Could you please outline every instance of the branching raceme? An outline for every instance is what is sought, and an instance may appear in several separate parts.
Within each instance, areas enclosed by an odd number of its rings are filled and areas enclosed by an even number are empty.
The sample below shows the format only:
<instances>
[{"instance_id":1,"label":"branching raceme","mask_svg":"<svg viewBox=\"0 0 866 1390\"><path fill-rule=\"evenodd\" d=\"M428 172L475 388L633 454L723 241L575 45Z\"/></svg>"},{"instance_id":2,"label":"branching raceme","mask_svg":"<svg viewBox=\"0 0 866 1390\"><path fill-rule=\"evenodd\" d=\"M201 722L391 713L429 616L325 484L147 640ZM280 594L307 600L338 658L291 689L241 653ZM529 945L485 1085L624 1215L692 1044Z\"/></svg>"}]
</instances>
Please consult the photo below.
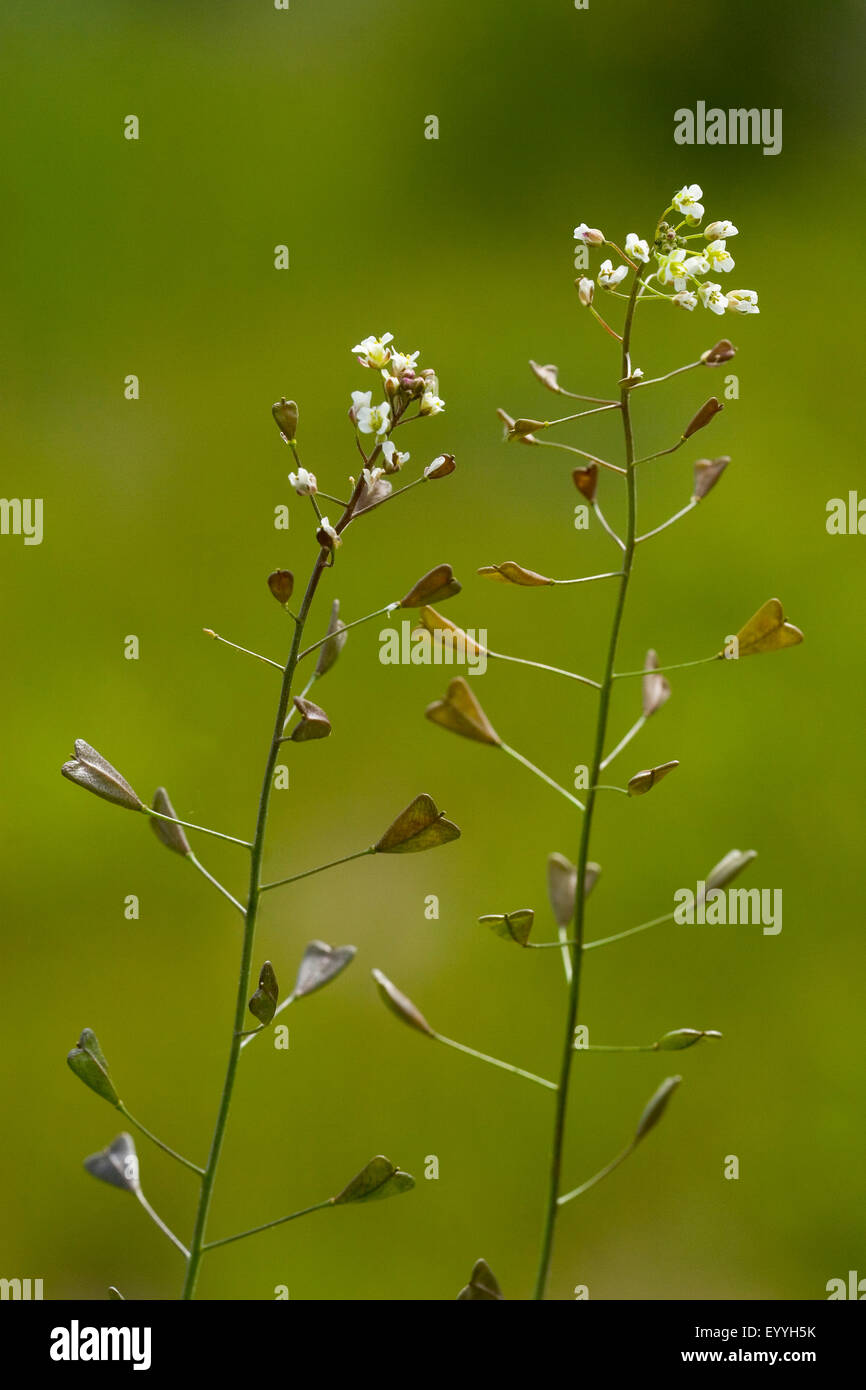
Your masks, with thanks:
<instances>
[{"instance_id":1,"label":"branching raceme","mask_svg":"<svg viewBox=\"0 0 866 1390\"><path fill-rule=\"evenodd\" d=\"M249 840L178 818L165 788L159 788L148 807L111 763L85 741L75 741L75 756L62 767L63 776L108 802L146 816L161 843L191 864L242 917L239 973L228 1043L228 1058L207 1159L203 1167L176 1152L136 1119L121 1099L94 1031L86 1027L66 1060L77 1076L163 1152L195 1175L200 1189L188 1248L165 1224L142 1195L137 1152L130 1134L123 1131L106 1149L85 1159L85 1167L94 1177L134 1195L155 1224L185 1258L184 1299L194 1298L202 1258L208 1251L325 1208L377 1200L412 1189L415 1180L382 1155L376 1156L336 1195L233 1235L207 1240L207 1222L242 1053L286 1008L329 984L352 962L357 948L311 941L302 955L294 988L282 1001L273 963L264 960L253 988L256 925L263 894L361 857L413 853L435 848L459 838L460 832L425 792L415 797L378 839L336 859L266 882L262 874L271 796L278 756L285 745L321 740L333 732L326 712L307 697L313 686L333 668L353 628L395 610L415 610L446 599L461 589L448 564L439 565L375 612L343 623L335 598L325 633L304 645L306 627L322 580L334 565L348 528L417 486L446 478L455 470L453 455L438 455L411 481L396 490L391 480L410 462L410 452L400 450L391 435L410 421L429 419L444 411L435 371L417 368L418 353L400 354L388 335L367 338L353 349L360 364L382 380L382 401L374 404L372 391L353 392L349 416L362 468L357 477L349 477L347 501L319 489L316 476L303 466L298 449L298 405L283 398L273 408L274 419L296 465L288 478L296 494L309 499L316 550L311 572L296 611L291 606L296 585L291 570L275 570L266 582L290 626L290 648L285 663L271 659L205 629L209 637L275 669L279 676L275 721L267 746L256 824ZM232 843L249 856L247 893L244 901L218 880L193 852L186 830ZM340 509L334 524L318 505L323 498ZM124 1297L112 1286L110 1297ZM245 1027L249 1013L256 1026Z\"/></svg>"},{"instance_id":2,"label":"branching raceme","mask_svg":"<svg viewBox=\"0 0 866 1390\"><path fill-rule=\"evenodd\" d=\"M637 314L660 299L690 313L700 304L714 314L757 315L757 294L743 290L725 292L710 276L729 273L735 265L727 244L738 232L727 220L705 225L701 189L693 184L678 191L648 241L631 232L622 251L600 231L581 223L574 236L585 248L610 247L618 261L603 260L595 280L583 275L577 282L579 301L619 345L617 393L608 400L564 389L556 366L530 363L535 376L549 392L590 406L552 420L513 416L500 409L508 440L529 447L552 447L580 457L584 462L573 470L572 479L586 506L616 547L615 568L602 574L573 579L554 579L512 560L479 568L479 574L500 583L533 588L611 580L615 593L606 658L598 679L561 670L542 662L505 657L584 684L595 691L596 708L595 733L588 755L585 800L579 800L502 739L466 679L453 678L444 697L427 707L427 718L445 729L510 756L575 805L579 814L576 864L555 853L548 860L548 890L557 935L551 941L530 941L535 912L528 908L487 913L479 919L498 936L523 948L552 948L561 954L567 986L561 1059L555 1080L547 1080L457 1043L461 1051L523 1076L554 1092L550 1165L535 1291L537 1300L546 1296L558 1211L618 1168L659 1121L682 1077L668 1076L651 1097L629 1142L599 1173L568 1189L562 1178L570 1081L576 1052L678 1051L720 1035L715 1029L671 1028L651 1043L591 1044L578 1020L584 954L672 921L673 910L607 937L586 938L587 900L602 870L589 857L598 792L613 791L631 798L643 796L679 766L675 759L635 772L622 787L606 780L607 770L669 699L671 690L663 672L780 650L802 641L802 633L786 620L779 600L769 599L720 649L707 656L660 666L652 649L640 670L617 670L620 632L637 549L695 509L720 479L730 460L725 456L695 461L691 499L670 518L639 533L637 510L638 468L679 451L721 411L721 402L713 395L700 406L674 442L640 457L636 450L632 417L633 399L683 373L712 371L733 358L736 349L724 338L688 364L649 378L632 361L632 342ZM622 464L611 462L575 445L539 436L587 416L603 413L618 417L623 439ZM607 734L613 684L633 677L642 679L642 708L637 719L611 748ZM377 970L376 982L385 1003L414 1029L447 1044L406 996ZM419 610L421 621L439 641L465 653L482 650L469 635L428 605ZM707 896L729 883L754 858L754 851L732 850L707 874L702 891ZM603 472L611 486L624 486L627 518L623 537L617 534L602 513L598 495ZM502 1299L502 1290L486 1261L479 1260L459 1298L471 1300ZM596 289L626 302L621 332L598 313Z\"/></svg>"}]
</instances>

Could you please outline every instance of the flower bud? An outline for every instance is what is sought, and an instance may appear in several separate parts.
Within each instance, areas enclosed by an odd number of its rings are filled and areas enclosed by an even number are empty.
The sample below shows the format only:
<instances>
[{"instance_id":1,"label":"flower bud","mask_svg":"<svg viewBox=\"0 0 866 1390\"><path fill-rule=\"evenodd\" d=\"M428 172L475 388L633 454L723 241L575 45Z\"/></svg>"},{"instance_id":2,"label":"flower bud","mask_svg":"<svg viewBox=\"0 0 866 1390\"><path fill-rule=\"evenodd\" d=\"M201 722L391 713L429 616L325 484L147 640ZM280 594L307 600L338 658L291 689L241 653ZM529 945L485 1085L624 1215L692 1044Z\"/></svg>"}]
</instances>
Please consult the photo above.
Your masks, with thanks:
<instances>
[{"instance_id":1,"label":"flower bud","mask_svg":"<svg viewBox=\"0 0 866 1390\"><path fill-rule=\"evenodd\" d=\"M672 1095L681 1082L682 1076L674 1076L666 1079L657 1090L647 1104L640 1118L634 1137L635 1144L646 1136L662 1117Z\"/></svg>"},{"instance_id":2,"label":"flower bud","mask_svg":"<svg viewBox=\"0 0 866 1390\"><path fill-rule=\"evenodd\" d=\"M579 298L581 305L588 307L592 304L594 296L594 283L592 279L585 277L581 277L575 280L575 284L578 290Z\"/></svg>"},{"instance_id":3,"label":"flower bud","mask_svg":"<svg viewBox=\"0 0 866 1390\"><path fill-rule=\"evenodd\" d=\"M455 470L456 465L453 455L447 454L436 457L424 470L424 477L429 480L437 480L449 475Z\"/></svg>"},{"instance_id":4,"label":"flower bud","mask_svg":"<svg viewBox=\"0 0 866 1390\"><path fill-rule=\"evenodd\" d=\"M632 777L627 784L629 795L634 796L643 795L650 791L658 782L679 766L678 760L674 760L639 772Z\"/></svg>"},{"instance_id":5,"label":"flower bud","mask_svg":"<svg viewBox=\"0 0 866 1390\"><path fill-rule=\"evenodd\" d=\"M295 441L299 415L297 404L293 401L289 401L283 398L272 406L272 414L280 432L286 442Z\"/></svg>"},{"instance_id":6,"label":"flower bud","mask_svg":"<svg viewBox=\"0 0 866 1390\"><path fill-rule=\"evenodd\" d=\"M715 415L724 408L717 398L711 397L703 405L689 423L683 433L683 438L687 439L700 430L708 425Z\"/></svg>"},{"instance_id":7,"label":"flower bud","mask_svg":"<svg viewBox=\"0 0 866 1390\"><path fill-rule=\"evenodd\" d=\"M581 223L574 229L574 238L587 245L598 246L605 244L605 238L603 232L596 228L590 228L585 223Z\"/></svg>"}]
</instances>

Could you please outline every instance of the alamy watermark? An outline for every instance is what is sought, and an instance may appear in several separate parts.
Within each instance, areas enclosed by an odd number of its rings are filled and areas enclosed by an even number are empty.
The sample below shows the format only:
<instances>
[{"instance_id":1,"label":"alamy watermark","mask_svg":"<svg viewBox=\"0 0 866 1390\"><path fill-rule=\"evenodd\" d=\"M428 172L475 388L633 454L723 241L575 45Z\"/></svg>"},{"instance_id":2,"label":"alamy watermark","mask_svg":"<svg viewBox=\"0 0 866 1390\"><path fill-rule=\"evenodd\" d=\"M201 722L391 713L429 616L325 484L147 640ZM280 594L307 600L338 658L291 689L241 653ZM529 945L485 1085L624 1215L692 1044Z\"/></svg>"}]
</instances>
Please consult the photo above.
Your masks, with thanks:
<instances>
[{"instance_id":1,"label":"alamy watermark","mask_svg":"<svg viewBox=\"0 0 866 1390\"><path fill-rule=\"evenodd\" d=\"M704 101L698 101L694 112L689 108L678 108L674 114L674 141L679 145L763 145L763 155L778 155L782 149L782 108L756 108L708 108Z\"/></svg>"},{"instance_id":2,"label":"alamy watermark","mask_svg":"<svg viewBox=\"0 0 866 1390\"><path fill-rule=\"evenodd\" d=\"M41 545L43 538L43 498L0 498L0 534L7 535L23 536L25 545Z\"/></svg>"},{"instance_id":3,"label":"alamy watermark","mask_svg":"<svg viewBox=\"0 0 866 1390\"><path fill-rule=\"evenodd\" d=\"M469 675L484 674L487 668L487 629L456 629L452 632L433 631L419 627L414 630L411 621L405 619L398 628L383 628L379 634L380 647L379 659L382 664L407 665L466 665Z\"/></svg>"},{"instance_id":4,"label":"alamy watermark","mask_svg":"<svg viewBox=\"0 0 866 1390\"><path fill-rule=\"evenodd\" d=\"M708 892L704 881L698 881L695 892L688 888L677 889L674 895L674 921L680 925L762 925L764 935L778 935L782 929L782 889L711 888Z\"/></svg>"}]
</instances>

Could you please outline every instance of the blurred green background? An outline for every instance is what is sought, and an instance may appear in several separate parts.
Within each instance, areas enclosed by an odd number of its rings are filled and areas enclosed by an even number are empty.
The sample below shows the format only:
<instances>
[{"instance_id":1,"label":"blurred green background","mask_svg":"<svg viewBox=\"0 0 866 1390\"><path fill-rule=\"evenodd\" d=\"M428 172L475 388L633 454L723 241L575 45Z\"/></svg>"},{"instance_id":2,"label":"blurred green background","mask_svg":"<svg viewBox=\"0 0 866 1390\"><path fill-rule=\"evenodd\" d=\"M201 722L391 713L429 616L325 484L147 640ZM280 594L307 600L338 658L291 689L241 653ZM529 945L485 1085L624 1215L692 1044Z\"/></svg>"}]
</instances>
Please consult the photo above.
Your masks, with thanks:
<instances>
[{"instance_id":1,"label":"blurred green background","mask_svg":"<svg viewBox=\"0 0 866 1390\"><path fill-rule=\"evenodd\" d=\"M307 506L293 498L291 532L273 530L290 463L268 409L283 392L301 402L303 461L338 495L358 465L345 415L350 391L374 384L348 350L363 335L388 331L438 369L448 412L404 435L414 468L451 449L459 472L353 527L322 592L315 629L336 594L348 620L401 595L426 568L447 559L465 585L447 613L506 651L598 673L614 595L608 588L512 590L477 577L476 567L509 558L562 577L611 567L610 540L574 530L570 455L503 445L494 409L549 416L557 406L528 373L527 359L558 363L566 386L604 396L618 376L616 347L576 304L572 233L576 221L646 236L676 187L702 183L709 214L737 223L735 283L760 291L762 316L744 320L644 309L634 359L650 375L690 360L726 332L737 342L740 395L699 442L641 472L641 519L654 526L688 500L695 457L730 452L734 464L700 511L641 551L617 664L632 670L651 644L670 662L709 653L773 593L808 636L803 648L753 663L673 673L674 697L617 765L618 775L676 756L682 769L647 801L602 800L592 848L605 873L591 903L590 934L607 935L658 914L733 846L760 850L747 884L784 890L784 931L664 927L587 957L582 1014L596 1041L646 1042L674 1026L719 1027L726 1037L679 1056L585 1056L576 1067L565 1171L569 1186L592 1173L625 1143L649 1094L671 1070L686 1079L661 1128L615 1176L561 1214L550 1295L563 1299L585 1283L592 1298L823 1298L827 1280L866 1267L863 1225L862 679L863 539L826 534L825 502L859 487L862 354L856 338L863 123L861 6L665 3L457 0L293 0L287 13L259 3L6 3L3 15L4 495L45 498L44 544L3 536L4 763L2 1275L44 1278L46 1297L176 1298L182 1262L130 1199L89 1179L80 1161L118 1132L113 1112L72 1078L63 1058L85 1024L97 1031L127 1105L170 1143L203 1162L221 1083L235 990L239 929L233 911L136 819L79 792L58 775L77 735L97 745L145 796L164 782L182 815L243 835L251 831L276 694L274 673L202 637L203 626L282 659L290 634L263 581L276 565L307 573L315 552ZM419 1177L417 1191L398 1202L317 1215L208 1256L198 1292L208 1298L382 1299L453 1298L482 1253L510 1298L531 1293L548 1163L550 1096L410 1033L380 1007L368 970L384 968L445 1034L548 1075L558 1063L565 997L558 955L513 951L475 925L478 914L532 904L547 935L545 856L577 853L578 822L567 804L502 756L431 727L422 709L445 690L443 671L380 665L376 625L359 629L319 693L335 726L329 742L291 749L291 791L276 792L266 871L277 877L367 845L417 791L428 790L464 830L460 843L421 857L362 861L267 898L256 950L289 985L308 939L357 944L357 962L335 985L289 1012L290 1051L259 1041L245 1056L211 1220L212 1239L332 1194L374 1153L385 1152ZM592 754L593 693L540 673L497 664L475 687L502 736L562 781ZM676 147L672 113L696 103L784 109L784 149ZM639 451L664 446L723 377L700 372L641 395L635 407ZM196 1181L141 1140L144 1191L184 1239L191 1231ZM201 858L242 892L244 851L201 840ZM604 416L563 439L617 457L616 419ZM640 690L634 681L616 690L611 736L634 721ZM622 518L614 480L604 482L605 509ZM290 246L291 270L273 269L275 244ZM141 400L123 399L126 374L140 376ZM722 1177L727 1154L740 1157L740 1181ZM141 119L139 142L122 138L129 113ZM423 1180L426 1155L439 1156L439 1181ZM424 140L426 115L440 117L440 140ZM140 897L140 920L124 920L126 895ZM140 660L123 659L127 634L139 636ZM440 896L440 920L425 920L426 895Z\"/></svg>"}]
</instances>

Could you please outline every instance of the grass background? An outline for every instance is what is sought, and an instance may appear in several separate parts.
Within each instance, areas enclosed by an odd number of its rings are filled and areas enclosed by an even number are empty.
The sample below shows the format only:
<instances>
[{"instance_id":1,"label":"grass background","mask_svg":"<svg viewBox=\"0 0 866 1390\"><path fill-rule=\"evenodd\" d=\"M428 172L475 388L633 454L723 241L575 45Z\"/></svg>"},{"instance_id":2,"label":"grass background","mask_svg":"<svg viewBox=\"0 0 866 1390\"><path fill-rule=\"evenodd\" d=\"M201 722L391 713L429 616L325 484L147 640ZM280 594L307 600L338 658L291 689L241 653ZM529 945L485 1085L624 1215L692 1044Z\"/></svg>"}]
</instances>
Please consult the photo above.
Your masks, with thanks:
<instances>
[{"instance_id":1,"label":"grass background","mask_svg":"<svg viewBox=\"0 0 866 1390\"><path fill-rule=\"evenodd\" d=\"M735 283L760 290L762 316L742 321L645 309L634 357L649 375L692 359L725 331L737 342L740 394L700 442L641 474L641 517L655 525L687 500L694 457L729 452L734 464L700 511L641 552L622 640L620 669L638 666L649 644L671 662L707 653L773 593L808 636L803 648L755 663L674 673L674 697L617 769L679 757L682 769L646 802L603 800L592 851L605 870L592 902L590 932L604 936L661 912L733 845L761 851L748 883L784 891L784 930L663 928L588 957L582 1014L596 1040L645 1041L674 1026L720 1027L725 1040L675 1057L588 1056L577 1066L565 1169L569 1184L595 1171L625 1142L648 1095L670 1070L686 1078L663 1125L622 1171L562 1214L550 1294L587 1284L592 1298L822 1298L827 1280L863 1266L862 827L863 540L826 534L825 502L859 487L862 96L860 7L606 3L381 0L259 3L8 3L1 18L5 163L3 495L45 498L45 543L3 537L3 1014L2 1275L44 1277L46 1297L177 1297L181 1262L131 1201L84 1175L80 1161L117 1132L111 1112L71 1078L63 1058L85 1024L96 1029L128 1106L171 1143L203 1162L224 1064L239 940L233 912L134 818L80 794L58 776L76 735L95 743L145 795L164 782L182 814L242 834L251 829L275 697L273 674L200 636L203 625L279 657L289 636L263 581L276 565L306 573L315 553L306 510L294 501L290 534L272 528L290 462L268 412L283 392L301 402L304 461L338 494L356 463L344 414L350 390L371 384L347 349L364 334L389 330L438 369L448 413L411 433L412 465L453 449L460 471L353 529L323 592L353 618L399 595L429 566L448 559L465 585L447 612L502 649L597 673L610 617L610 590L506 590L475 576L476 566L509 558L560 576L609 568L610 541L573 530L569 457L503 445L494 412L553 413L526 360L556 361L571 389L608 394L617 374L615 347L576 305L571 231L577 221L647 234L675 187L700 181L710 213L737 222ZM245 1058L211 1221L213 1238L322 1198L381 1150L419 1177L416 1193L380 1207L324 1213L208 1257L202 1297L353 1299L453 1298L482 1253L511 1298L530 1293L549 1148L550 1097L405 1031L376 1000L368 969L384 968L444 1033L548 1075L557 1063L564 999L558 959L511 951L474 925L478 914L533 904L545 932L545 858L552 849L576 856L578 827L566 804L493 751L451 738L421 718L444 673L381 666L371 627L357 632L321 692L336 732L328 743L292 749L292 790L276 794L266 869L286 873L368 844L416 792L428 789L464 830L459 845L404 861L365 860L267 899L257 948L287 985L309 938L357 944L358 961L333 987L291 1011L288 1054L259 1041ZM562 781L591 754L593 695L543 674L495 666L478 687L501 734ZM673 111L697 102L784 109L784 152L674 145ZM675 380L635 403L639 449L667 444L722 375ZM182 1237L191 1231L195 1181L141 1141L144 1191ZM244 852L202 842L204 862L241 891ZM603 416L570 441L612 453L617 422ZM639 689L618 689L611 732L633 722ZM289 244L291 270L273 270L275 244ZM122 139L126 114L140 116L140 141ZM123 399L127 373L140 376L141 400ZM740 1181L722 1178L727 1154L740 1156ZM126 634L139 636L140 660L123 660ZM440 140L422 138L426 115L439 115ZM140 897L140 920L124 920L125 895ZM425 920L424 896L436 893L441 918ZM422 1180L429 1154L439 1157L439 1181Z\"/></svg>"}]
</instances>

